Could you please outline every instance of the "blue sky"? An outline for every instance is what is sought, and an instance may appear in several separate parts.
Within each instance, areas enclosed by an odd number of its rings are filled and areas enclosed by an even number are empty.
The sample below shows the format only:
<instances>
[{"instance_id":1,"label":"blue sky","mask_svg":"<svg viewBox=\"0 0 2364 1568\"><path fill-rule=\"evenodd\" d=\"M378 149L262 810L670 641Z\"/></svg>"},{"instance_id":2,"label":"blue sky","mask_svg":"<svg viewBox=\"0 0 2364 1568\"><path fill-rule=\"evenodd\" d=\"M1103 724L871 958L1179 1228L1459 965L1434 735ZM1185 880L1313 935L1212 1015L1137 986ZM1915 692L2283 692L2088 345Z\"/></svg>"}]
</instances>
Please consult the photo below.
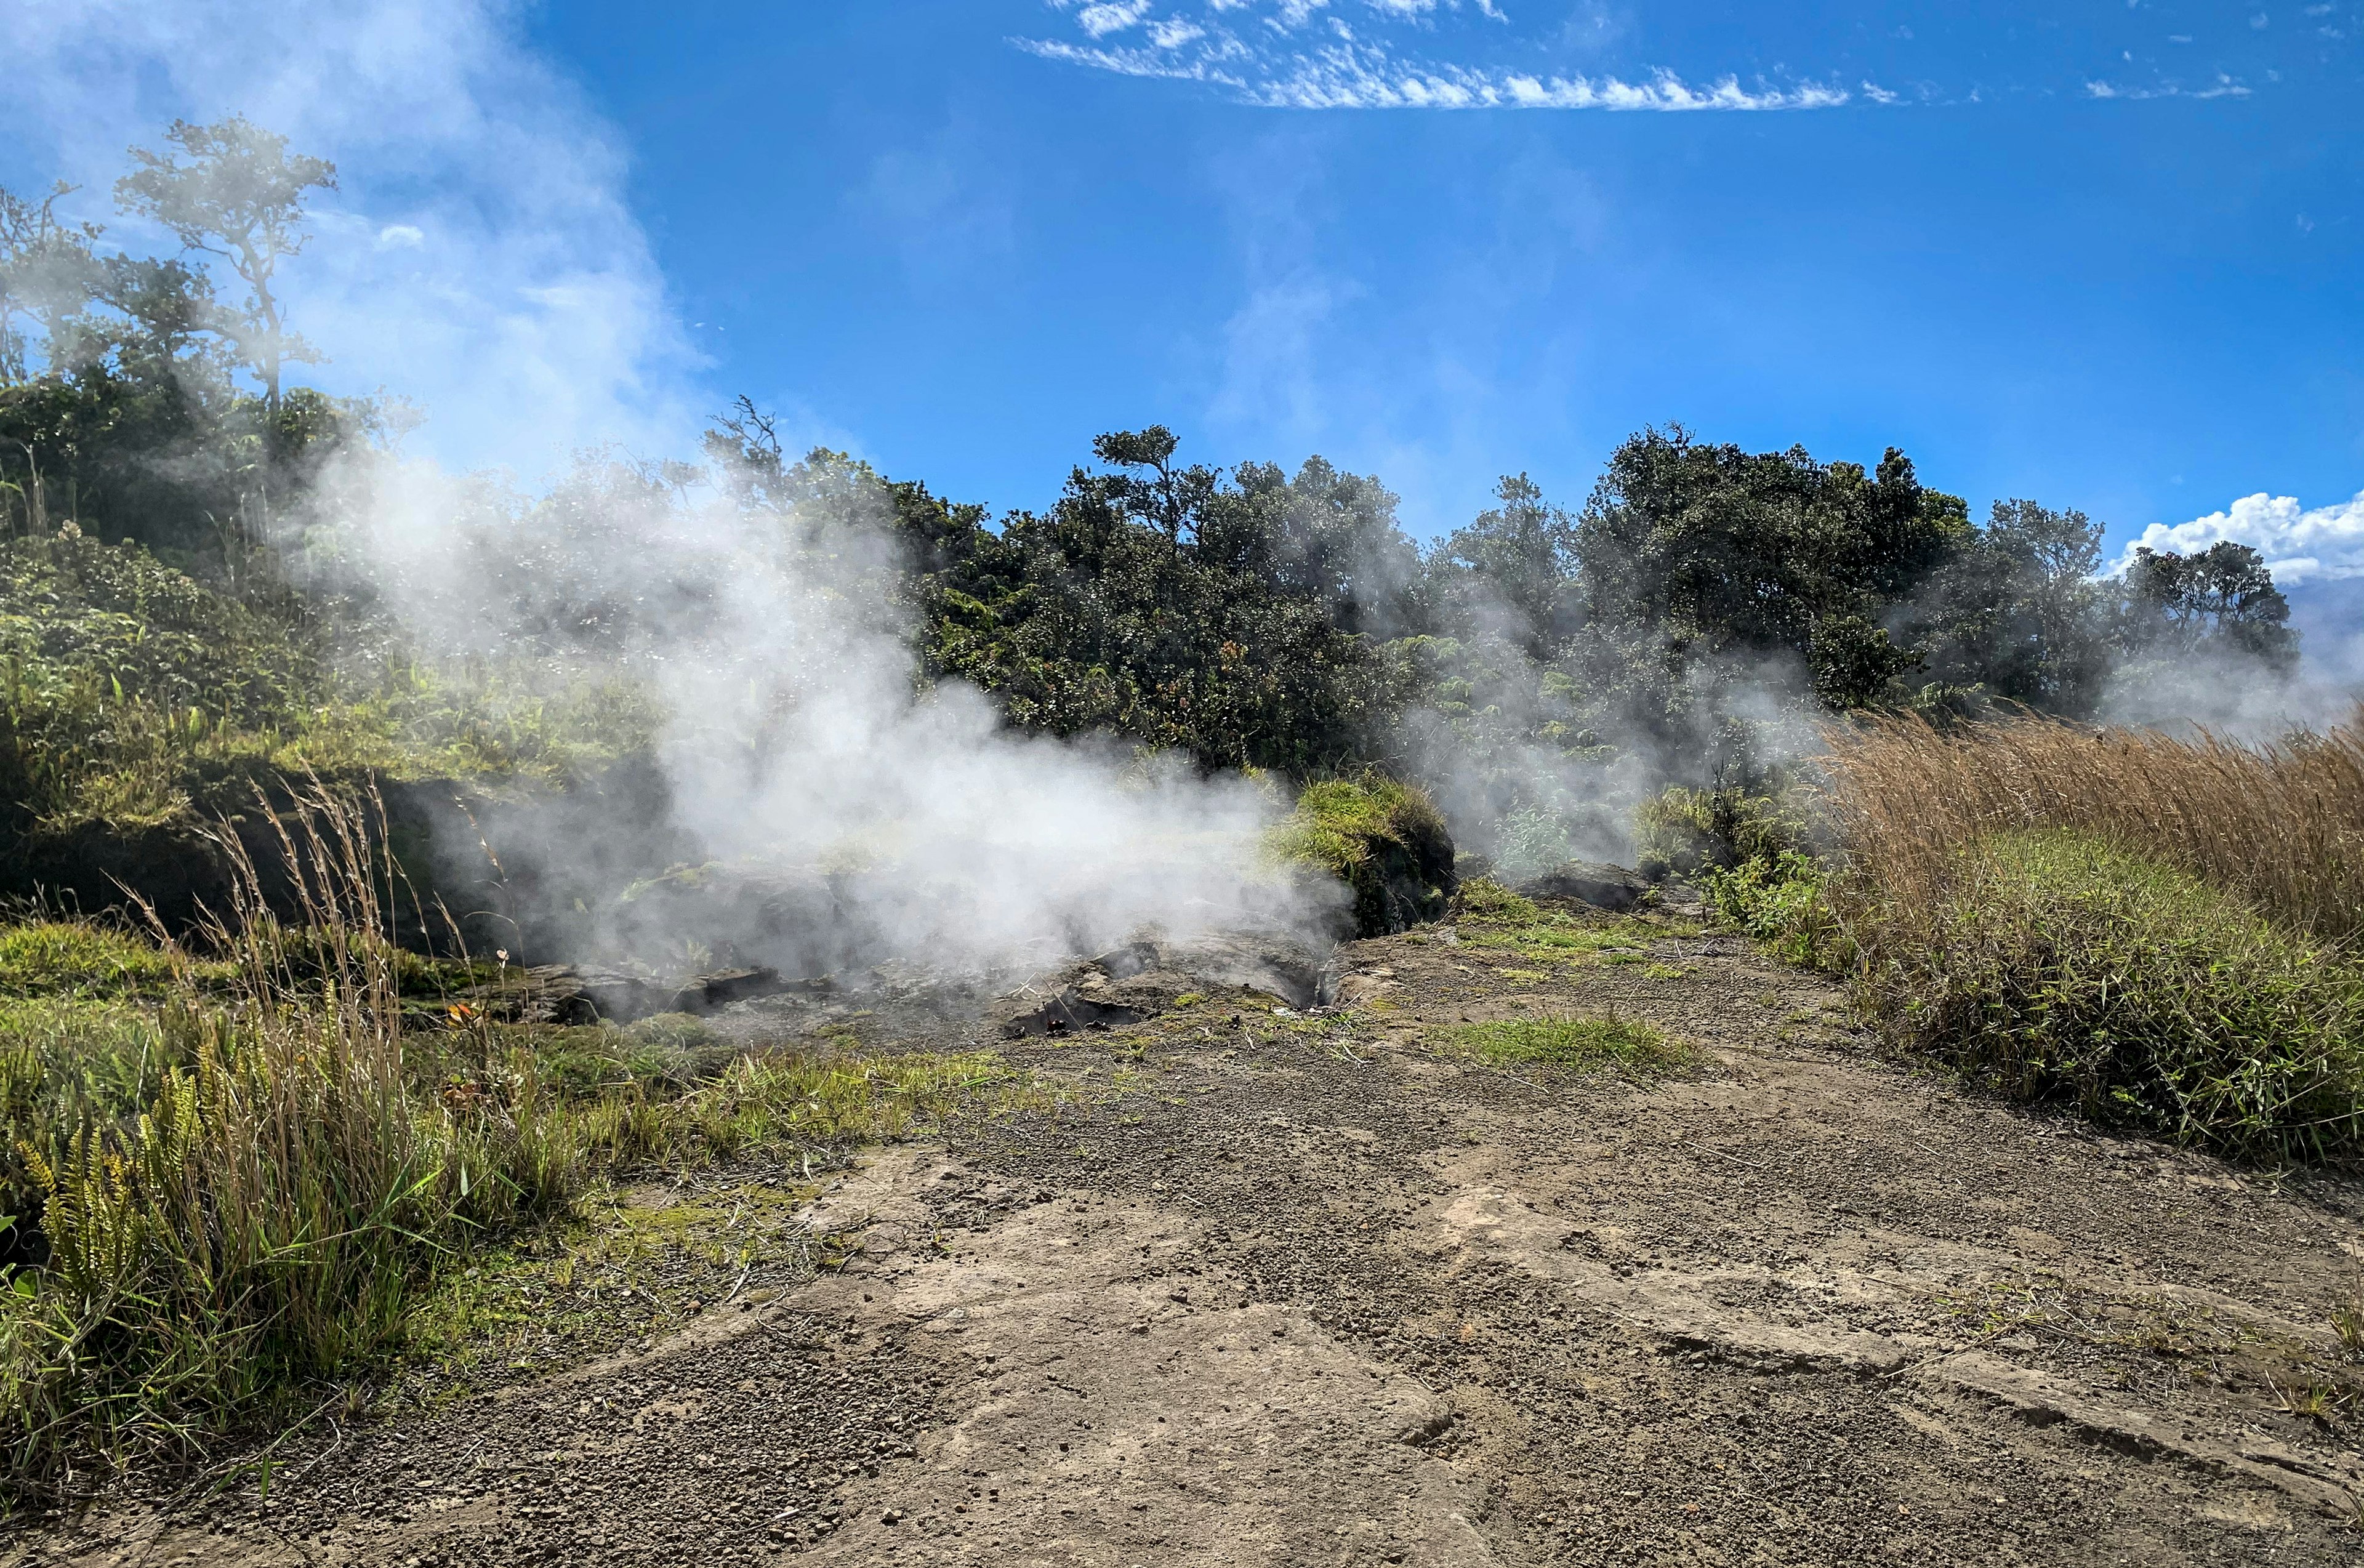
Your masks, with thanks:
<instances>
[{"instance_id":1,"label":"blue sky","mask_svg":"<svg viewBox=\"0 0 2364 1568\"><path fill-rule=\"evenodd\" d=\"M174 114L247 109L340 159L348 179L324 230L309 323L333 386L414 390L431 416L418 439L460 462L510 457L487 433L531 414L551 438L669 441L739 392L783 411L791 428L994 508L1045 504L1097 430L1163 420L1204 460L1327 458L1392 484L1416 533L1464 521L1511 470L1578 504L1614 442L1645 424L1681 421L1708 438L1871 462L1892 442L1974 505L2021 495L2106 518L2114 546L2156 525L2184 542L2261 528L2320 575L2363 571L2364 4L1627 6L1497 0L877 0L860 5L326 4L291 36L273 7L196 0L169 21L118 0L74 0L29 12L65 83L0 114L0 182L62 170L99 190L126 138Z\"/></svg>"},{"instance_id":2,"label":"blue sky","mask_svg":"<svg viewBox=\"0 0 2364 1568\"><path fill-rule=\"evenodd\" d=\"M2358 5L1828 6L1331 5L1149 4L881 3L747 8L571 4L538 15L533 38L581 82L631 149L630 194L718 389L747 392L943 491L999 505L1042 505L1096 429L1162 419L1207 459L1327 457L1388 480L1423 532L1465 520L1503 471L1529 470L1557 497L1580 501L1611 445L1645 423L1681 420L1710 438L1870 461L1892 442L1975 504L2023 494L2109 519L2116 538L2205 515L2260 490L2321 507L2364 490L2364 28ZM1713 96L1799 106L1701 110L1413 106L1399 83L1438 83L1426 98L1516 103L1519 80L1545 99Z\"/></svg>"}]
</instances>

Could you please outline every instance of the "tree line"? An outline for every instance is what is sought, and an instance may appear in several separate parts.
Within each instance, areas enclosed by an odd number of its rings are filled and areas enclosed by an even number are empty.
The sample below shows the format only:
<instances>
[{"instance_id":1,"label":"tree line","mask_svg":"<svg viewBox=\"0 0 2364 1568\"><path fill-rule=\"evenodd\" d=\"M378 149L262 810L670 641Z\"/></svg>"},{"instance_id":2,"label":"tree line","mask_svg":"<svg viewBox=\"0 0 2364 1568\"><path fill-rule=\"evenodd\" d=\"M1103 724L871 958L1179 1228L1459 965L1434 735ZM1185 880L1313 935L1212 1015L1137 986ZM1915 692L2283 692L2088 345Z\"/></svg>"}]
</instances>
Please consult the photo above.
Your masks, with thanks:
<instances>
[{"instance_id":1,"label":"tree line","mask_svg":"<svg viewBox=\"0 0 2364 1568\"><path fill-rule=\"evenodd\" d=\"M1873 466L1712 443L1679 427L1645 429L1616 447L1590 494L1571 509L1517 474L1472 521L1424 547L1406 534L1386 485L1311 457L1299 465L1188 462L1167 428L1103 433L1047 509L995 516L830 451L791 457L761 411L744 402L715 421L703 467L616 480L654 494L696 472L747 508L859 505L902 546L890 593L908 606L925 676L975 682L1022 728L1065 735L1102 730L1190 753L1209 767L1256 766L1303 777L1377 762L1404 773L1474 773L1490 812L1536 806L1567 771L1649 752L1664 773L1723 779L1761 768L1761 716L1768 700L1809 712L1901 706L1951 714L2011 704L2082 718L2144 670L2207 660L2281 676L2297 660L2287 606L2256 551L2230 542L2190 557L2140 552L2129 572L2101 577L2102 526L2078 511L2006 500L1979 521L1892 448ZM319 358L286 317L281 270L303 252L307 202L337 185L334 166L236 117L169 128L163 153L134 149L114 197L182 242L172 257L109 251L101 228L58 216L65 186L34 199L0 193L0 507L11 533L79 529L133 543L203 582L292 622L322 613L274 572L271 520L337 448L383 431L383 407L284 384L288 369ZM579 484L543 505L550 517L587 505Z\"/></svg>"}]
</instances>

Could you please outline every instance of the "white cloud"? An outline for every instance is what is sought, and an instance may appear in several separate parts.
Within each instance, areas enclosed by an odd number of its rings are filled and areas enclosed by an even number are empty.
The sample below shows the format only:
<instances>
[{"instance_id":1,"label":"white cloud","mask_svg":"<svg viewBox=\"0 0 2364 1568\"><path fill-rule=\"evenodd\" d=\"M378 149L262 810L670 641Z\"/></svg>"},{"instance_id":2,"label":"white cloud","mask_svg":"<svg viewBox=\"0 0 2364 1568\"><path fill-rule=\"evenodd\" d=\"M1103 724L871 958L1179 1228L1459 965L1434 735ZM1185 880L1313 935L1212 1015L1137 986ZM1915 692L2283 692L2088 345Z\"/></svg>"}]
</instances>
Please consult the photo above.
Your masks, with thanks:
<instances>
[{"instance_id":1,"label":"white cloud","mask_svg":"<svg viewBox=\"0 0 2364 1568\"><path fill-rule=\"evenodd\" d=\"M415 249L424 244L425 235L419 228L407 224L394 224L386 227L379 232L376 242L380 250L401 248Z\"/></svg>"},{"instance_id":2,"label":"white cloud","mask_svg":"<svg viewBox=\"0 0 2364 1568\"><path fill-rule=\"evenodd\" d=\"M2103 80L2087 81L2084 89L2088 96L2102 100L2144 100L2183 97L2202 100L2249 96L2253 90L2235 78L2220 73L2214 82L2202 86L2193 87L2170 80L2147 87L2123 87Z\"/></svg>"},{"instance_id":3,"label":"white cloud","mask_svg":"<svg viewBox=\"0 0 2364 1568\"><path fill-rule=\"evenodd\" d=\"M1130 76L1197 82L1222 88L1250 105L1305 109L1390 108L1511 108L1656 111L1812 109L1847 104L1853 95L1842 86L1797 82L1745 86L1732 74L1696 87L1670 71L1656 71L1638 82L1613 75L1563 74L1401 54L1390 40L1390 31L1435 38L1445 19L1461 13L1498 24L1509 19L1494 0L1362 0L1368 27L1360 33L1328 10L1331 0L1206 0L1194 20L1178 5L1143 28L1144 42L1112 39L1151 17L1150 0L1076 7L1075 0L1047 0L1054 10L1073 14L1086 39L1014 39L1013 44L1043 58ZM1884 106L1899 95L1866 82L1862 96Z\"/></svg>"},{"instance_id":4,"label":"white cloud","mask_svg":"<svg viewBox=\"0 0 2364 1568\"><path fill-rule=\"evenodd\" d=\"M1090 37L1097 39L1132 28L1140 22L1152 8L1154 0L1129 0L1129 3L1100 3L1085 6L1077 14L1077 22Z\"/></svg>"},{"instance_id":5,"label":"white cloud","mask_svg":"<svg viewBox=\"0 0 2364 1568\"><path fill-rule=\"evenodd\" d=\"M2262 554L2280 584L2364 578L2364 491L2344 503L2305 510L2294 496L2272 496L2263 492L2235 501L2227 509L2176 525L2153 524L2125 548L2111 571L2123 573L2139 548L2187 555L2226 540L2250 545Z\"/></svg>"}]
</instances>

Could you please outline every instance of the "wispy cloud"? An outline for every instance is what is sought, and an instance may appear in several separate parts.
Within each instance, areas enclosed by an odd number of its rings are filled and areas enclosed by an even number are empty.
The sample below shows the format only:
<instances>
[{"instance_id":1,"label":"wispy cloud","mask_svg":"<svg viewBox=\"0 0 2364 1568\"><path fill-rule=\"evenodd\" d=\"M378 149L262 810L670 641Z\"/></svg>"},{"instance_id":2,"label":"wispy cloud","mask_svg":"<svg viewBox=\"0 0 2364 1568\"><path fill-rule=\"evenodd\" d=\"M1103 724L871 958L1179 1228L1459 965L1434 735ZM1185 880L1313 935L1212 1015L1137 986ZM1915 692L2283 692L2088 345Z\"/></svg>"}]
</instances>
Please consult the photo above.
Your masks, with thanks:
<instances>
[{"instance_id":1,"label":"wispy cloud","mask_svg":"<svg viewBox=\"0 0 2364 1568\"><path fill-rule=\"evenodd\" d=\"M2168 81L2143 86L2124 86L2103 80L2089 80L2085 85L2086 95L2094 99L2135 101L2166 98L2210 99L2249 96L2252 91L2247 85L2230 76L2221 74L2212 83L2196 86Z\"/></svg>"},{"instance_id":2,"label":"wispy cloud","mask_svg":"<svg viewBox=\"0 0 2364 1568\"><path fill-rule=\"evenodd\" d=\"M2258 548L2281 583L2364 578L2364 491L2346 502L2306 510L2294 496L2272 496L2263 492L2234 501L2227 509L2176 525L2153 524L2127 546L2111 570L2120 573L2131 562L2137 548L2188 555L2226 539Z\"/></svg>"},{"instance_id":3,"label":"wispy cloud","mask_svg":"<svg viewBox=\"0 0 2364 1568\"><path fill-rule=\"evenodd\" d=\"M1595 109L1640 111L1786 110L1836 106L1856 95L1844 86L1803 81L1744 84L1733 74L1695 85L1671 71L1653 70L1639 80L1455 60L1440 47L1447 23L1499 36L1507 18L1494 0L1203 0L1196 6L1147 0L1045 0L1050 8L1068 17L1079 37L1013 39L1015 46L1043 58L1123 75L1201 83L1256 106L1303 109L1482 108ZM1865 82L1861 96L1879 104L1896 102L1896 95ZM1422 41L1418 52L1398 47L1404 37Z\"/></svg>"}]
</instances>

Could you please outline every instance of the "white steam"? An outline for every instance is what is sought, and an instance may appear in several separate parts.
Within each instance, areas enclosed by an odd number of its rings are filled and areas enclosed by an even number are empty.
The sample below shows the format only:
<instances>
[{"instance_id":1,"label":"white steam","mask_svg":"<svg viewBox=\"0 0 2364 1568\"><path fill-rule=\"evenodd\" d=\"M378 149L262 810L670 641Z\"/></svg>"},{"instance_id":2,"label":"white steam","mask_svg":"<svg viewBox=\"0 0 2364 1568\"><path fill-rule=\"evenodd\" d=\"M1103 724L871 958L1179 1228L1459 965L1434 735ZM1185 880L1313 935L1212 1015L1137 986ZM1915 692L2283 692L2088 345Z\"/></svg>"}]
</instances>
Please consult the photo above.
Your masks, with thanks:
<instances>
[{"instance_id":1,"label":"white steam","mask_svg":"<svg viewBox=\"0 0 2364 1568\"><path fill-rule=\"evenodd\" d=\"M27 163L0 176L26 185L60 172L84 185L83 211L114 223L104 198L130 143L154 147L166 122L242 114L339 164L342 189L318 209L311 249L284 270L292 320L330 357L317 380L334 392L391 391L418 400L429 417L402 456L372 453L329 479L321 520L430 653L519 647L620 673L662 699L656 751L663 784L552 811L495 811L496 849L636 874L686 861L693 888L721 862L743 895L717 904L758 929L719 933L741 954L809 971L891 954L962 963L1111 943L1147 925L1176 934L1265 920L1319 925L1338 900L1275 881L1260 865L1257 840L1279 807L1243 779L1204 781L1173 762L1008 733L988 699L963 685L920 693L874 495L826 506L744 510L714 487L530 480L585 449L683 453L719 398L700 384L646 236L628 206L619 138L520 39L515 9L485 0L431 6L370 0L293 9L239 0L160 6L82 0L17 12L15 90L0 125ZM526 490L463 473L491 466L530 477ZM137 249L171 243L119 226L111 237Z\"/></svg>"},{"instance_id":2,"label":"white steam","mask_svg":"<svg viewBox=\"0 0 2364 1568\"><path fill-rule=\"evenodd\" d=\"M461 468L499 463L540 474L581 445L620 439L646 450L684 450L709 404L647 238L625 199L626 156L616 133L519 35L519 7L495 0L347 0L290 8L245 0L50 0L9 8L9 88L0 110L0 183L33 188L61 175L83 188L69 205L129 250L171 252L174 241L117 216L109 195L131 145L160 149L162 129L176 117L208 122L238 112L339 165L341 190L318 206L310 247L282 272L293 323L330 356L309 379L333 392L363 395L383 387L415 399L429 416L409 448Z\"/></svg>"}]
</instances>

